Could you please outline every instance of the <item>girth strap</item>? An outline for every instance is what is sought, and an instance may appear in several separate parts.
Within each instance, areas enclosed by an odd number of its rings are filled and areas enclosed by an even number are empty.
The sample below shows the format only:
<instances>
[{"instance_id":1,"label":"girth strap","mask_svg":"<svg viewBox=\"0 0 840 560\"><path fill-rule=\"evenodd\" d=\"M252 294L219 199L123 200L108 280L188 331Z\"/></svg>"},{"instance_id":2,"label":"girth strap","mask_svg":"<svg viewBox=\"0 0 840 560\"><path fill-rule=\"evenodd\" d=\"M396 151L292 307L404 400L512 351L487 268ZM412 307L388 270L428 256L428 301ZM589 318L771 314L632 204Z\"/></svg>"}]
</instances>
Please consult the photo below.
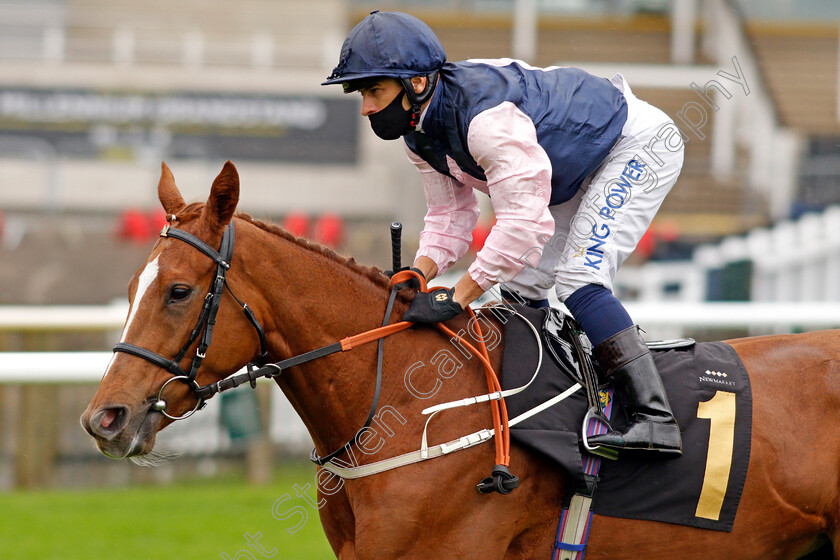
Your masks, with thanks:
<instances>
[{"instance_id":1,"label":"girth strap","mask_svg":"<svg viewBox=\"0 0 840 560\"><path fill-rule=\"evenodd\" d=\"M605 456L596 449L594 454L589 448L582 456L583 483L578 486L570 500L568 507L564 508L558 527L552 560L583 560L588 540L593 514L591 507L596 490L602 458L596 455ZM593 408L589 410L584 420L582 437L585 444L587 436L605 433L610 429L608 422L611 415L613 402L611 390L607 390L606 405L597 416L593 415Z\"/></svg>"},{"instance_id":2,"label":"girth strap","mask_svg":"<svg viewBox=\"0 0 840 560\"><path fill-rule=\"evenodd\" d=\"M594 494L597 484L596 476L586 474L584 483L578 489L572 497L568 508L563 511L558 529L558 537L555 542L555 553L552 560L582 560L588 541L588 536L593 514L591 508Z\"/></svg>"}]
</instances>

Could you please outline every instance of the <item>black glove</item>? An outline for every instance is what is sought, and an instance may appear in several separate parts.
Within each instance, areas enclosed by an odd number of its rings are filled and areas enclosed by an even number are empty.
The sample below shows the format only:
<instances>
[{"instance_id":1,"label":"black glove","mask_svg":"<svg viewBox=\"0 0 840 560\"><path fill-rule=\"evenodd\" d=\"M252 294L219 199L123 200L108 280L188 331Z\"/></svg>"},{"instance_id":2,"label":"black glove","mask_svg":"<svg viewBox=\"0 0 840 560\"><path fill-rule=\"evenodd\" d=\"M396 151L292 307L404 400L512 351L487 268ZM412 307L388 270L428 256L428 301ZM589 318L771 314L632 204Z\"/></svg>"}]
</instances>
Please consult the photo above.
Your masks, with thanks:
<instances>
[{"instance_id":1,"label":"black glove","mask_svg":"<svg viewBox=\"0 0 840 560\"><path fill-rule=\"evenodd\" d=\"M404 314L401 320L419 323L435 323L445 321L453 318L460 314L464 309L454 299L454 289L439 288L430 292L418 292L413 300L409 309Z\"/></svg>"},{"instance_id":2,"label":"black glove","mask_svg":"<svg viewBox=\"0 0 840 560\"><path fill-rule=\"evenodd\" d=\"M406 287L417 290L420 290L421 287L420 282L416 277L411 277L409 280L396 285L397 289L401 289ZM411 267L402 267L395 272L400 272L410 270L415 272L425 279L425 276L421 270L417 268ZM391 279L394 275L396 273L392 270L387 270L383 273Z\"/></svg>"}]
</instances>

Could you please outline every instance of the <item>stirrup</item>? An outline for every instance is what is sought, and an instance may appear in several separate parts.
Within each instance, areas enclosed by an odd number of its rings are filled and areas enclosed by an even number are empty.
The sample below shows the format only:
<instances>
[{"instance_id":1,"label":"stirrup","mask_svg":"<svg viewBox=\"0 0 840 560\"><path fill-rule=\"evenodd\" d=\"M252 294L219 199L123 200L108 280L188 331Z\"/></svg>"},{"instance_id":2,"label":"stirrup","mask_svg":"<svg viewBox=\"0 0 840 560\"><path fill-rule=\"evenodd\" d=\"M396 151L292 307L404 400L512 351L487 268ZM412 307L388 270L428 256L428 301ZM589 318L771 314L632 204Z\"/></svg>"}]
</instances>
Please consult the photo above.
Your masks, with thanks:
<instances>
[{"instance_id":1,"label":"stirrup","mask_svg":"<svg viewBox=\"0 0 840 560\"><path fill-rule=\"evenodd\" d=\"M617 450L598 445L594 447L590 446L587 436L590 421L597 420L601 422L606 426L608 431L612 431L612 428L608 420L603 413L597 411L597 407L592 407L587 412L583 420L581 436L584 449L591 454L600 456L610 460L617 460L619 455Z\"/></svg>"}]
</instances>

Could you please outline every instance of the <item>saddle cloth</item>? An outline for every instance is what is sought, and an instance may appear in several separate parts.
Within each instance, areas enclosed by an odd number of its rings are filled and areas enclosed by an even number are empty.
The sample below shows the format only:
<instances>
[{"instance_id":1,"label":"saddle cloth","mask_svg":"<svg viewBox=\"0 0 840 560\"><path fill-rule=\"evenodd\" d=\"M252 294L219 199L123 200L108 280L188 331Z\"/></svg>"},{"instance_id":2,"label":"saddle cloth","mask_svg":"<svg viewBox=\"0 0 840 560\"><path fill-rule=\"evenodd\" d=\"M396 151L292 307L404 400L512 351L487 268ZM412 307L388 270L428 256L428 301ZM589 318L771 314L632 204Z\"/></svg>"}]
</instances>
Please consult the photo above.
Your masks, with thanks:
<instances>
[{"instance_id":1,"label":"saddle cloth","mask_svg":"<svg viewBox=\"0 0 840 560\"><path fill-rule=\"evenodd\" d=\"M731 531L749 464L752 406L749 377L733 348L717 341L652 351L683 436L684 456L674 460L660 460L639 454L621 453L618 461L603 461L592 511L600 515L667 522L714 530ZM580 434L583 418L588 408L585 390L579 390L570 397L511 428L513 440L552 459L574 479L569 490L583 480ZM543 359L539 374L528 389L506 399L509 416L514 417L544 402L578 382L579 377L574 360L553 359L543 339ZM504 389L519 387L530 380L538 360L533 331L518 318L511 317L505 324L505 340L501 383ZM515 307L517 311L526 318L541 332L548 310ZM613 427L620 430L627 424L623 403L616 397L611 422Z\"/></svg>"}]
</instances>

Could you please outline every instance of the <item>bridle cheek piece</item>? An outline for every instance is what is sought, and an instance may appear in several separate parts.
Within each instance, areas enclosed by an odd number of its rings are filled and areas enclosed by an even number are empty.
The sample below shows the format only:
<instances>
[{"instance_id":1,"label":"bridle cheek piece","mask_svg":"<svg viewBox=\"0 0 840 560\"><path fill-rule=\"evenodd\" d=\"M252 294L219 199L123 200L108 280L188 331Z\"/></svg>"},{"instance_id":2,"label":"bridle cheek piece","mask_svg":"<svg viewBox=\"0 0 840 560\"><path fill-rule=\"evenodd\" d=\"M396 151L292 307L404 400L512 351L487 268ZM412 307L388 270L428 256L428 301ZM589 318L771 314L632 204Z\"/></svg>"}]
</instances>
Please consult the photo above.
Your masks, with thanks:
<instances>
[{"instance_id":1,"label":"bridle cheek piece","mask_svg":"<svg viewBox=\"0 0 840 560\"><path fill-rule=\"evenodd\" d=\"M125 353L140 357L168 371L174 375L162 385L151 408L156 411L173 420L187 419L206 405L207 399L220 390L218 382L205 386L199 386L196 379L200 367L212 340L213 329L222 298L226 289L242 309L246 317L258 334L261 349L258 361L263 362L267 355L267 346L264 330L250 308L236 297L227 283L226 274L230 267L235 241L235 231L233 221L224 230L219 252L193 235L166 224L159 236L177 239L194 247L213 260L216 264L216 273L204 301L199 318L188 339L175 358L171 360L144 348L125 342L116 343L112 351ZM166 412L167 403L163 398L163 392L167 385L176 380L186 383L197 400L195 407L181 416L174 416ZM182 369L180 363L196 340L200 340L188 372Z\"/></svg>"}]
</instances>

